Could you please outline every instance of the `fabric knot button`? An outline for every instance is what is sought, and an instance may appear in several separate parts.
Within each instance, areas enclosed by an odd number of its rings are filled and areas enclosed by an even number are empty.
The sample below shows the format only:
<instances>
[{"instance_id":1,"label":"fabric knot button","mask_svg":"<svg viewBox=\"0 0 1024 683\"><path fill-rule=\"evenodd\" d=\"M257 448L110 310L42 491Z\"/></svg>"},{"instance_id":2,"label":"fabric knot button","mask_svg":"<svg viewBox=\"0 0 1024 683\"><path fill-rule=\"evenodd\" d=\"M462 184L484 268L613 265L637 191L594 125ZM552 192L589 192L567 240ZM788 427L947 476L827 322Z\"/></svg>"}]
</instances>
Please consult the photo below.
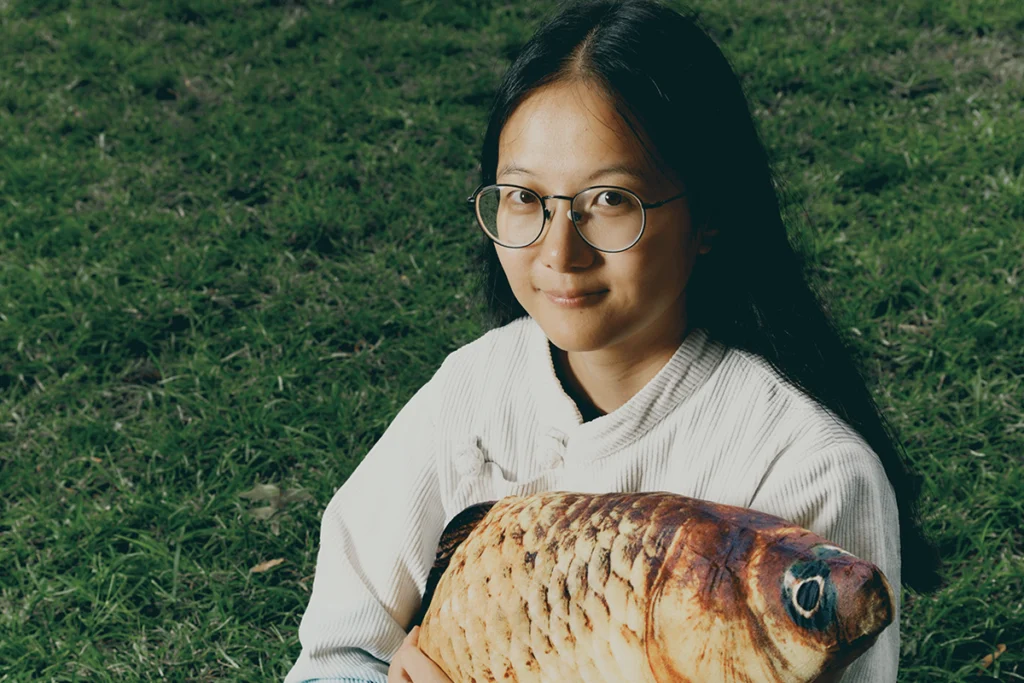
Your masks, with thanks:
<instances>
[{"instance_id":1,"label":"fabric knot button","mask_svg":"<svg viewBox=\"0 0 1024 683\"><path fill-rule=\"evenodd\" d=\"M560 453L554 449L550 449L546 451L542 457L543 464L550 469L554 469L561 466L563 463L563 459Z\"/></svg>"},{"instance_id":2,"label":"fabric knot button","mask_svg":"<svg viewBox=\"0 0 1024 683\"><path fill-rule=\"evenodd\" d=\"M482 452L473 440L471 444L458 453L454 460L455 466L460 476L474 476L480 474L483 468L485 460Z\"/></svg>"},{"instance_id":3,"label":"fabric knot button","mask_svg":"<svg viewBox=\"0 0 1024 683\"><path fill-rule=\"evenodd\" d=\"M546 432L545 436L546 436L554 441L560 446L564 447L567 441L567 437L564 432L556 428L551 428Z\"/></svg>"}]
</instances>

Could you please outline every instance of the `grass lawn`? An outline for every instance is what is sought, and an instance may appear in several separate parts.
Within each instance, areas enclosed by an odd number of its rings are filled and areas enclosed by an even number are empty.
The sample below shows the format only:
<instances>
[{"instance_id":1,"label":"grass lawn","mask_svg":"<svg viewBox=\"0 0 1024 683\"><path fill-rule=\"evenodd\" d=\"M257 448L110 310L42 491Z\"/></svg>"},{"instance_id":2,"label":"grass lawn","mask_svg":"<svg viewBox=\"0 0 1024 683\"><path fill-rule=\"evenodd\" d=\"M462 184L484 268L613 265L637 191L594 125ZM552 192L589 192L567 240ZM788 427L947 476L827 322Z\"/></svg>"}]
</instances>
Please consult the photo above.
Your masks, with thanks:
<instances>
[{"instance_id":1,"label":"grass lawn","mask_svg":"<svg viewBox=\"0 0 1024 683\"><path fill-rule=\"evenodd\" d=\"M491 96L506 65L553 3L535 0L231 2L196 0L102 3L0 0L0 681L280 680L298 654L297 626L312 584L321 513L329 498L446 355L486 331L467 257L481 235L462 205L477 181L477 155ZM741 76L763 136L786 183L793 239L805 245L809 268L842 328L850 330L873 389L925 479L922 518L946 558L947 587L932 597L905 593L901 681L1024 680L1024 29L1024 4L1017 0L695 1L705 21ZM279 498L250 494L258 484L278 486ZM282 558L264 572L249 569Z\"/></svg>"}]
</instances>

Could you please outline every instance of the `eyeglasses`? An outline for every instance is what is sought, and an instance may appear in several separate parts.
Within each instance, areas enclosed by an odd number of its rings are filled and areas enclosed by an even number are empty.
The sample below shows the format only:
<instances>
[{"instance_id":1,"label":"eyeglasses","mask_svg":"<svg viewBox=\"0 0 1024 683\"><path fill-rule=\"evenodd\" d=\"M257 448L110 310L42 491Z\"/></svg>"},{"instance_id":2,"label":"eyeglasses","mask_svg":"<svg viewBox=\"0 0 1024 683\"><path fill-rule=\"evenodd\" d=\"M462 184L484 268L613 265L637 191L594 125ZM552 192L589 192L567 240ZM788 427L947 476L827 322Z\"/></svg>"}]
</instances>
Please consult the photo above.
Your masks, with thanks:
<instances>
[{"instance_id":1,"label":"eyeglasses","mask_svg":"<svg viewBox=\"0 0 1024 683\"><path fill-rule=\"evenodd\" d=\"M540 237L545 223L553 217L544 200L558 199L571 201L568 216L585 242L599 251L611 253L625 251L638 242L645 228L647 209L653 209L686 195L682 193L657 203L645 203L633 192L625 188L614 186L595 186L582 190L573 196L553 195L541 196L529 188L507 184L479 186L467 200L484 232L496 243L509 248L522 248L530 245Z\"/></svg>"}]
</instances>

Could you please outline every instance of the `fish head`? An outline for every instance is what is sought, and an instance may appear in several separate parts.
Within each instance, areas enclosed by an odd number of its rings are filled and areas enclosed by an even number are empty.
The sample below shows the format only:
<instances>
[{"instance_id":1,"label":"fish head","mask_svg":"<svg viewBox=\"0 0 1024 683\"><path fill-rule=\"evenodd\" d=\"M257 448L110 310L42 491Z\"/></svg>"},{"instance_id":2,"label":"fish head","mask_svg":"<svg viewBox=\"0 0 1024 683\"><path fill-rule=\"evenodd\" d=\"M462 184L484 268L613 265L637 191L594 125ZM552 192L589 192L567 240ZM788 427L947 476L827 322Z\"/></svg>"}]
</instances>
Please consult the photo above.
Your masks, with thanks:
<instances>
[{"instance_id":1,"label":"fish head","mask_svg":"<svg viewBox=\"0 0 1024 683\"><path fill-rule=\"evenodd\" d=\"M655 680L747 681L754 680L775 683L806 683L846 666L869 648L893 618L893 594L888 582L879 569L807 530L777 519L753 515L739 517L740 524L716 524L718 531L691 535L686 543L679 543L661 583L657 586L648 629L648 652Z\"/></svg>"},{"instance_id":2,"label":"fish head","mask_svg":"<svg viewBox=\"0 0 1024 683\"><path fill-rule=\"evenodd\" d=\"M893 621L895 599L889 582L878 567L830 543L808 538L815 543L796 556L782 572L778 587L778 598L789 620L803 636L836 657L831 667L844 666L868 649L884 629Z\"/></svg>"},{"instance_id":3,"label":"fish head","mask_svg":"<svg viewBox=\"0 0 1024 683\"><path fill-rule=\"evenodd\" d=\"M786 668L810 680L826 672L841 669L863 654L894 619L894 596L889 582L878 567L807 531L790 529L775 542L762 546L762 551L751 556L747 579L750 592L746 601L753 612L760 613L764 639L772 642L772 650L779 654Z\"/></svg>"}]
</instances>

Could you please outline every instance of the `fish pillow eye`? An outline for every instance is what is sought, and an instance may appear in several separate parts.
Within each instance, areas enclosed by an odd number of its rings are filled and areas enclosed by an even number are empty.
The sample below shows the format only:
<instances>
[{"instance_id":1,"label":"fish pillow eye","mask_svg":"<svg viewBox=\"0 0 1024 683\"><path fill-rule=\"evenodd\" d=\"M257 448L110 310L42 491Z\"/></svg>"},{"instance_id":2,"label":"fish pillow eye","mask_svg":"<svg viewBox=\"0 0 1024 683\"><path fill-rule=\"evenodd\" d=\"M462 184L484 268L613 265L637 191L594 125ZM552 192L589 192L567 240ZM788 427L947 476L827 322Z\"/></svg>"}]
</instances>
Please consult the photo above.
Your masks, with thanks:
<instances>
[{"instance_id":1,"label":"fish pillow eye","mask_svg":"<svg viewBox=\"0 0 1024 683\"><path fill-rule=\"evenodd\" d=\"M752 681L809 683L846 666L868 649L894 617L894 592L880 570L809 531L772 515L668 493L598 494L547 492L470 506L450 521L444 531L415 624L422 624L418 645L455 683L507 679L527 683L556 680L565 683L705 681Z\"/></svg>"}]
</instances>

